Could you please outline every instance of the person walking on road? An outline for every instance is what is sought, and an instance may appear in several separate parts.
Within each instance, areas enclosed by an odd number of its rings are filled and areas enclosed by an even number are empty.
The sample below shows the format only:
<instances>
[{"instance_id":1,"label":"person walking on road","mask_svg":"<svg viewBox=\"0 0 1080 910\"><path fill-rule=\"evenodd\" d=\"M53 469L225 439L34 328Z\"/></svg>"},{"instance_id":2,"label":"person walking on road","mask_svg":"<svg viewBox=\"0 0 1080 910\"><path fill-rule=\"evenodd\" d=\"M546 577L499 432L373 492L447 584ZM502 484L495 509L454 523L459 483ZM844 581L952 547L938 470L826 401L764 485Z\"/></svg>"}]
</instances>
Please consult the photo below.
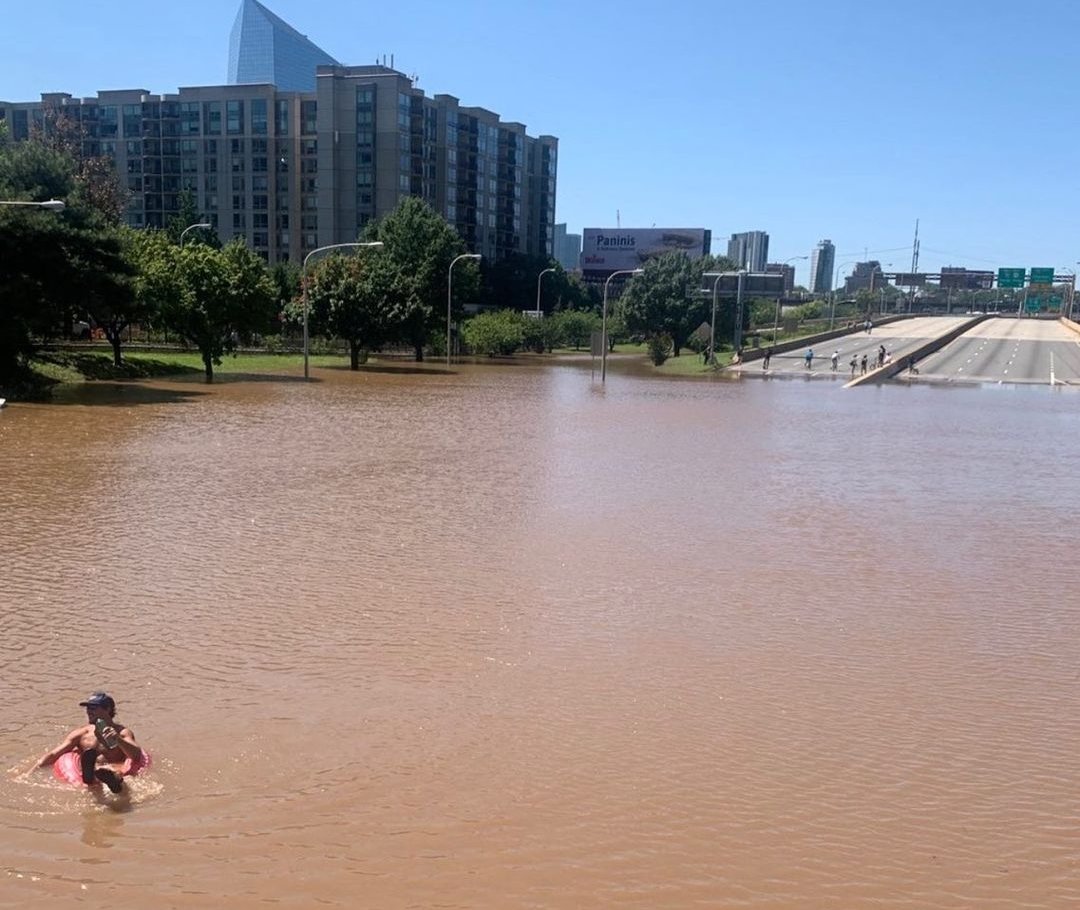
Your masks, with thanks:
<instances>
[{"instance_id":1,"label":"person walking on road","mask_svg":"<svg viewBox=\"0 0 1080 910\"><path fill-rule=\"evenodd\" d=\"M762 370L768 370L772 353L772 346L766 348L763 356L762 363Z\"/></svg>"},{"instance_id":2,"label":"person walking on road","mask_svg":"<svg viewBox=\"0 0 1080 910\"><path fill-rule=\"evenodd\" d=\"M886 356L886 350L883 344L879 346L877 357L877 365L879 368L883 366L885 362Z\"/></svg>"},{"instance_id":3,"label":"person walking on road","mask_svg":"<svg viewBox=\"0 0 1080 910\"><path fill-rule=\"evenodd\" d=\"M837 372L838 368L839 351L834 349L834 352L831 356L831 372Z\"/></svg>"},{"instance_id":4,"label":"person walking on road","mask_svg":"<svg viewBox=\"0 0 1080 910\"><path fill-rule=\"evenodd\" d=\"M814 353L812 348L808 348L808 349L805 355L805 367L808 371L812 368L812 364Z\"/></svg>"},{"instance_id":5,"label":"person walking on road","mask_svg":"<svg viewBox=\"0 0 1080 910\"><path fill-rule=\"evenodd\" d=\"M867 373L868 365L868 355L864 353L861 358L860 364L861 368L861 374L864 375Z\"/></svg>"},{"instance_id":6,"label":"person walking on road","mask_svg":"<svg viewBox=\"0 0 1080 910\"><path fill-rule=\"evenodd\" d=\"M858 358L856 354L853 354L850 363L850 374L853 379L856 375L856 371L858 364Z\"/></svg>"}]
</instances>

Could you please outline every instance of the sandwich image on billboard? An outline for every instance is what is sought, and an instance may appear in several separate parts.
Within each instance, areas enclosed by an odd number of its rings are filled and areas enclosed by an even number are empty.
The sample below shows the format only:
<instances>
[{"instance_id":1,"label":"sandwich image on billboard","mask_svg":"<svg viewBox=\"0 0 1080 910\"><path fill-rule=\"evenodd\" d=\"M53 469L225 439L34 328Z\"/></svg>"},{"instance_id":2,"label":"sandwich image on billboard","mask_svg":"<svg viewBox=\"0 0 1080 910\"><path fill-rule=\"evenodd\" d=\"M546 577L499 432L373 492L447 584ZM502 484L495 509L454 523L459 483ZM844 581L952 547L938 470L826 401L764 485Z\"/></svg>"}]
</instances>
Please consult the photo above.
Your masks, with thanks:
<instances>
[{"instance_id":1,"label":"sandwich image on billboard","mask_svg":"<svg viewBox=\"0 0 1080 910\"><path fill-rule=\"evenodd\" d=\"M586 228L583 232L581 264L584 271L605 272L639 268L650 259L674 252L682 252L694 260L710 253L711 231L701 228L664 228L632 229Z\"/></svg>"}]
</instances>

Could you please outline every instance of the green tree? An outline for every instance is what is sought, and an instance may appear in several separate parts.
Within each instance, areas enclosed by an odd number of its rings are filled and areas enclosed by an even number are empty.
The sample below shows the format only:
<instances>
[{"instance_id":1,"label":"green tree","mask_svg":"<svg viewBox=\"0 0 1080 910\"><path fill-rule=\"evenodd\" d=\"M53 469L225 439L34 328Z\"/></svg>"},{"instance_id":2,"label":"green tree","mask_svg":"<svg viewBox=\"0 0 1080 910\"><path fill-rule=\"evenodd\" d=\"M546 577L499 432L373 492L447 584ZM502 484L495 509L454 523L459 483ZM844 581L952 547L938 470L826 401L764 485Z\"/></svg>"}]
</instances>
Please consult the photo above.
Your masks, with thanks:
<instances>
[{"instance_id":1,"label":"green tree","mask_svg":"<svg viewBox=\"0 0 1080 910\"><path fill-rule=\"evenodd\" d=\"M670 336L675 356L678 356L688 337L709 314L709 302L701 292L702 272L702 260L691 260L686 254L679 252L666 254L646 262L642 273L631 280L618 301L617 310L631 333L639 333L649 337L664 335Z\"/></svg>"},{"instance_id":2,"label":"green tree","mask_svg":"<svg viewBox=\"0 0 1080 910\"><path fill-rule=\"evenodd\" d=\"M558 312L548 318L559 326L559 333L563 343L577 350L589 345L592 332L600 330L600 319L593 313L567 309Z\"/></svg>"},{"instance_id":3,"label":"green tree","mask_svg":"<svg viewBox=\"0 0 1080 910\"><path fill-rule=\"evenodd\" d=\"M523 311L522 318L523 339L522 344L525 349L537 353L550 353L564 342L562 331L563 322L554 315L537 318Z\"/></svg>"},{"instance_id":4,"label":"green tree","mask_svg":"<svg viewBox=\"0 0 1080 910\"><path fill-rule=\"evenodd\" d=\"M324 328L327 333L348 341L351 369L356 370L368 351L381 347L391 335L390 302L402 292L400 277L393 262L388 257L376 251L364 256L350 256L332 255L318 263L308 276L308 304L311 310L309 317L317 327Z\"/></svg>"},{"instance_id":5,"label":"green tree","mask_svg":"<svg viewBox=\"0 0 1080 910\"><path fill-rule=\"evenodd\" d=\"M40 142L4 143L0 144L0 197L31 201L66 197L68 205L60 214L6 205L0 212L0 351L0 372L10 381L24 370L36 336L52 336L66 323L69 328L74 314L108 315L105 324L129 309L133 300L131 280L134 271L125 256L122 238L116 226L78 194L78 181L72 157Z\"/></svg>"},{"instance_id":6,"label":"green tree","mask_svg":"<svg viewBox=\"0 0 1080 910\"><path fill-rule=\"evenodd\" d=\"M463 327L463 339L468 348L475 353L491 356L512 354L520 348L524 341L524 317L517 311L505 309L499 311L481 313L466 321Z\"/></svg>"},{"instance_id":7,"label":"green tree","mask_svg":"<svg viewBox=\"0 0 1080 910\"><path fill-rule=\"evenodd\" d=\"M444 328L448 270L453 258L465 251L465 244L445 219L419 198L410 196L403 199L393 211L365 228L361 239L365 241L382 241L385 245L383 251L401 277L400 287L391 302L389 321L399 329L399 339L413 346L416 360L422 360L424 347L432 333ZM474 263L466 260L454 268L453 285L456 299L463 299L464 294L476 299L478 277Z\"/></svg>"},{"instance_id":8,"label":"green tree","mask_svg":"<svg viewBox=\"0 0 1080 910\"><path fill-rule=\"evenodd\" d=\"M169 238L174 243L179 244L184 230L192 225L207 222L197 208L194 194L188 189L184 189L178 196L178 211L167 220L165 231ZM212 232L205 229L197 229L189 232L185 240L198 241L204 240Z\"/></svg>"},{"instance_id":9,"label":"green tree","mask_svg":"<svg viewBox=\"0 0 1080 910\"><path fill-rule=\"evenodd\" d=\"M177 289L164 294L163 318L166 324L198 350L202 356L207 383L213 381L213 365L220 365L222 354L234 351L242 337L259 330L273 317L275 306L275 292L263 261L246 247L242 240L235 240L218 251L198 243L179 249L175 253Z\"/></svg>"},{"instance_id":10,"label":"green tree","mask_svg":"<svg viewBox=\"0 0 1080 910\"><path fill-rule=\"evenodd\" d=\"M109 225L118 225L132 194L122 182L111 157L85 155L83 143L87 135L85 127L61 108L45 107L41 126L32 130L30 142L24 144L47 149L59 155L68 162L72 176L71 194L64 194L69 206L93 211Z\"/></svg>"}]
</instances>

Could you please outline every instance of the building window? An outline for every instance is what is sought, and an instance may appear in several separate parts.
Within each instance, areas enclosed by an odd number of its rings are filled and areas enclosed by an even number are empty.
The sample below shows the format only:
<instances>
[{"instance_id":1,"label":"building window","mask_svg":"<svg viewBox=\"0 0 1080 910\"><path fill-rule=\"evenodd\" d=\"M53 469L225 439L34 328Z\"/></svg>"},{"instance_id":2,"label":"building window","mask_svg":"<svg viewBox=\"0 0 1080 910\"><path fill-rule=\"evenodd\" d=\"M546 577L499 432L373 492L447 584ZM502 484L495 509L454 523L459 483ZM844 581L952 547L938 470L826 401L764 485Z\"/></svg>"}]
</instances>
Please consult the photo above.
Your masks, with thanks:
<instances>
[{"instance_id":1,"label":"building window","mask_svg":"<svg viewBox=\"0 0 1080 910\"><path fill-rule=\"evenodd\" d=\"M229 134L240 134L244 132L244 101L226 101L226 129Z\"/></svg>"},{"instance_id":2,"label":"building window","mask_svg":"<svg viewBox=\"0 0 1080 910\"><path fill-rule=\"evenodd\" d=\"M267 101L264 99L253 99L251 102L251 133L255 135L266 135L268 131L267 112Z\"/></svg>"},{"instance_id":3,"label":"building window","mask_svg":"<svg viewBox=\"0 0 1080 910\"><path fill-rule=\"evenodd\" d=\"M221 103L217 101L210 102L205 102L203 106L203 133L206 135L221 135Z\"/></svg>"},{"instance_id":4,"label":"building window","mask_svg":"<svg viewBox=\"0 0 1080 910\"><path fill-rule=\"evenodd\" d=\"M289 136L289 102L286 100L275 100L275 134L279 136Z\"/></svg>"},{"instance_id":5,"label":"building window","mask_svg":"<svg viewBox=\"0 0 1080 910\"><path fill-rule=\"evenodd\" d=\"M241 193L245 192L245 178L242 176L232 176L232 191L235 193Z\"/></svg>"},{"instance_id":6,"label":"building window","mask_svg":"<svg viewBox=\"0 0 1080 910\"><path fill-rule=\"evenodd\" d=\"M100 125L99 130L102 138L110 137L114 138L118 136L118 108L115 106L100 106ZM25 112L14 111L16 120L21 112L25 123ZM17 129L13 138L17 139L26 137L19 137Z\"/></svg>"},{"instance_id":7,"label":"building window","mask_svg":"<svg viewBox=\"0 0 1080 910\"><path fill-rule=\"evenodd\" d=\"M200 106L198 102L182 102L180 106L180 131L182 135L197 135L200 131Z\"/></svg>"},{"instance_id":8,"label":"building window","mask_svg":"<svg viewBox=\"0 0 1080 910\"><path fill-rule=\"evenodd\" d=\"M313 135L317 133L317 102L309 100L302 100L300 104L301 108L301 133L304 135Z\"/></svg>"},{"instance_id":9,"label":"building window","mask_svg":"<svg viewBox=\"0 0 1080 910\"><path fill-rule=\"evenodd\" d=\"M245 151L245 140L241 139L232 139L230 142L230 150L232 155L243 155Z\"/></svg>"}]
</instances>

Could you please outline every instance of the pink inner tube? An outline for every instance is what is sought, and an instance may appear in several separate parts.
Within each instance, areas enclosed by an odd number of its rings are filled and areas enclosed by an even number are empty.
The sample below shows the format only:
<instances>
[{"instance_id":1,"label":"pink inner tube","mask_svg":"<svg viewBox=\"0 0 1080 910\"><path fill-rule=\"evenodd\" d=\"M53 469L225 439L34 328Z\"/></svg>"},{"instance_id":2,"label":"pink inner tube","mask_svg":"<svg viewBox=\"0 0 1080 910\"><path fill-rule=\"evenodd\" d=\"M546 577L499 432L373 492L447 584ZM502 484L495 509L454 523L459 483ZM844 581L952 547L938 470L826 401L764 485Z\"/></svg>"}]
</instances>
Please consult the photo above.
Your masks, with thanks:
<instances>
[{"instance_id":1,"label":"pink inner tube","mask_svg":"<svg viewBox=\"0 0 1080 910\"><path fill-rule=\"evenodd\" d=\"M63 753L52 765L53 773L56 778L66 783L83 786L82 774L80 760L80 752L76 750ZM138 774L150 767L151 759L150 753L143 749L141 761L135 762L129 758L120 766L120 773L122 777L133 776Z\"/></svg>"}]
</instances>

